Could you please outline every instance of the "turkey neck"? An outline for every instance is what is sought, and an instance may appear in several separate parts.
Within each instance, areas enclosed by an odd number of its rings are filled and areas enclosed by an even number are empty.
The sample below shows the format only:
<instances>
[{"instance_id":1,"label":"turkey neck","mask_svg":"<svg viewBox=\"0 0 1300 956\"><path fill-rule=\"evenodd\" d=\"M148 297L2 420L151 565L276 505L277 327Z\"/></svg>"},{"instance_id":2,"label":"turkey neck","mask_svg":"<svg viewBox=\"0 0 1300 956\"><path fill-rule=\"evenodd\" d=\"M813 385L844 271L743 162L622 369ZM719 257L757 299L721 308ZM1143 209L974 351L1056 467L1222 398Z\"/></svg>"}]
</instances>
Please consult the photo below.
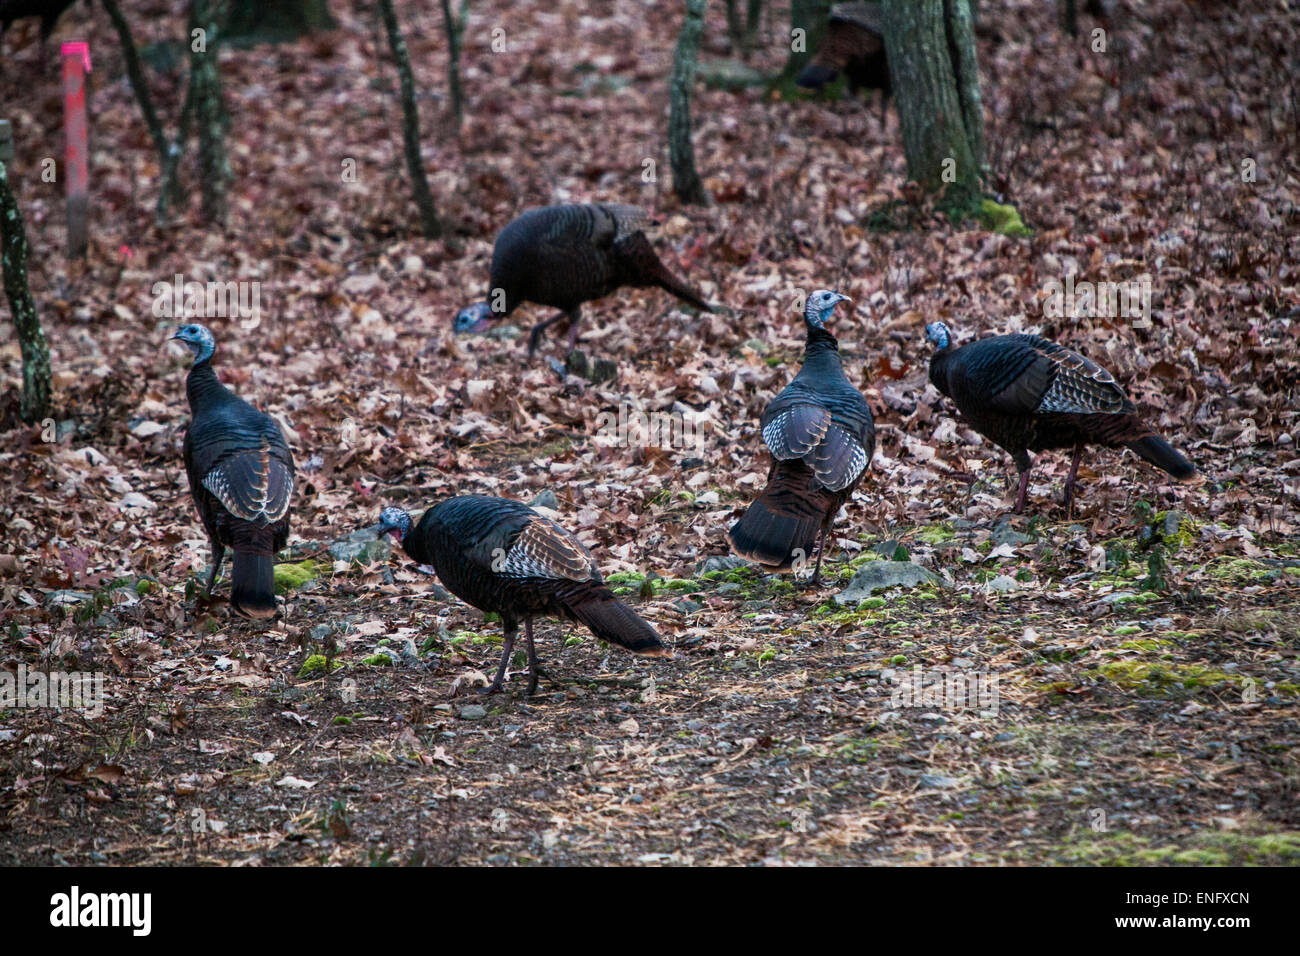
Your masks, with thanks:
<instances>
[{"instance_id":1,"label":"turkey neck","mask_svg":"<svg viewBox=\"0 0 1300 956\"><path fill-rule=\"evenodd\" d=\"M838 348L838 341L832 334L823 328L809 327L806 340L803 370L810 374L824 372L830 373L843 372Z\"/></svg>"},{"instance_id":2,"label":"turkey neck","mask_svg":"<svg viewBox=\"0 0 1300 956\"><path fill-rule=\"evenodd\" d=\"M932 354L929 366L929 377L932 384L945 395L949 394L946 371L946 365L954 350L950 345Z\"/></svg>"},{"instance_id":3,"label":"turkey neck","mask_svg":"<svg viewBox=\"0 0 1300 956\"><path fill-rule=\"evenodd\" d=\"M214 405L233 399L233 395L219 380L211 364L211 359L206 359L193 366L188 375L186 384L187 398L192 411L200 407L200 403Z\"/></svg>"}]
</instances>

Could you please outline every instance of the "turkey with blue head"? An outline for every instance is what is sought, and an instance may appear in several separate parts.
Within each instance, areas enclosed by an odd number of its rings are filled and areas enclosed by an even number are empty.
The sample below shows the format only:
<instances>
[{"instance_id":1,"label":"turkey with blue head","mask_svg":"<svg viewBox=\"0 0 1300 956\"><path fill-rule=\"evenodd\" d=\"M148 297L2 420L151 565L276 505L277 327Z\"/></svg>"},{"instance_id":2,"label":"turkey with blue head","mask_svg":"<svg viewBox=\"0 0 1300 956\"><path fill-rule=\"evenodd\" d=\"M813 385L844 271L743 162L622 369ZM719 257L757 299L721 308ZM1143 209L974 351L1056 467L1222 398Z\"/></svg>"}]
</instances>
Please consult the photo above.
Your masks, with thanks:
<instances>
[{"instance_id":1,"label":"turkey with blue head","mask_svg":"<svg viewBox=\"0 0 1300 956\"><path fill-rule=\"evenodd\" d=\"M529 336L528 355L535 353L544 332L557 322L568 319L568 352L575 350L582 304L608 295L622 287L660 287L705 312L716 311L702 296L674 274L660 261L642 227L650 220L645 211L636 206L613 204L570 204L529 209L507 225L495 239L488 300L462 308L454 318L455 334L482 332L527 301L561 310L557 315L533 327Z\"/></svg>"},{"instance_id":2,"label":"turkey with blue head","mask_svg":"<svg viewBox=\"0 0 1300 956\"><path fill-rule=\"evenodd\" d=\"M1084 446L1126 447L1180 481L1197 481L1198 474L1194 466L1147 425L1111 373L1082 355L1034 334L1001 334L954 348L950 329L940 321L926 326L927 339L934 347L928 377L937 389L951 399L972 428L1011 454L1020 475L1016 511L1024 511L1031 465L1029 452L1072 447L1073 458L1064 493L1064 504L1068 511Z\"/></svg>"},{"instance_id":3,"label":"turkey with blue head","mask_svg":"<svg viewBox=\"0 0 1300 956\"><path fill-rule=\"evenodd\" d=\"M525 504L497 497L471 495L454 497L428 509L416 523L406 511L392 506L382 511L379 524L380 534L391 534L415 562L432 566L447 589L470 605L501 616L505 636L504 649L495 678L483 692L492 693L502 690L520 621L524 624L529 671L528 695L536 691L539 672L532 630L533 617L545 615L576 620L586 625L597 638L646 656L668 656L668 651L653 628L614 595L604 582L592 556L575 536Z\"/></svg>"},{"instance_id":4,"label":"turkey with blue head","mask_svg":"<svg viewBox=\"0 0 1300 956\"><path fill-rule=\"evenodd\" d=\"M806 339L803 365L794 379L768 405L760 421L763 438L773 458L765 489L728 532L735 553L773 572L784 572L801 567L817 549L817 560L811 583L818 586L825 542L836 514L862 479L875 451L874 421L866 399L845 377L836 337L825 327L839 303L850 299L832 290L818 290L808 297L805 306Z\"/></svg>"},{"instance_id":5,"label":"turkey with blue head","mask_svg":"<svg viewBox=\"0 0 1300 956\"><path fill-rule=\"evenodd\" d=\"M287 544L294 473L294 460L279 425L268 415L256 409L221 383L211 363L215 347L213 334L202 324L187 324L172 335L195 354L187 379L186 390L192 417L183 442L183 458L193 499L211 543L214 558L206 589L211 594L227 548L232 551L231 610L247 618L269 618L275 614L274 555Z\"/></svg>"}]
</instances>

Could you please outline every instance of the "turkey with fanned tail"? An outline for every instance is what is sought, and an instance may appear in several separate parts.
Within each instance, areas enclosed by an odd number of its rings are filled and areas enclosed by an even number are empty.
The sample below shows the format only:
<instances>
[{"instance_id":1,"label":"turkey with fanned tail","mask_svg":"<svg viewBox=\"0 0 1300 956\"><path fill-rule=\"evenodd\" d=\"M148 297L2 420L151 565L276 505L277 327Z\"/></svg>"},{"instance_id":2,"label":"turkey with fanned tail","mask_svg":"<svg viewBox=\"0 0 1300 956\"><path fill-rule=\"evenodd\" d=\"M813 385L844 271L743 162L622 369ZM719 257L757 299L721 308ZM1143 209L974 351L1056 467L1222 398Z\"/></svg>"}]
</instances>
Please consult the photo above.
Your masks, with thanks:
<instances>
[{"instance_id":1,"label":"turkey with fanned tail","mask_svg":"<svg viewBox=\"0 0 1300 956\"><path fill-rule=\"evenodd\" d=\"M767 407L760 421L762 435L773 459L765 489L728 532L734 552L774 573L800 568L818 549L812 584L818 586L825 542L834 518L863 477L875 451L874 419L866 400L844 375L836 337L824 327L838 303L849 298L831 290L815 291L805 304L806 336L804 362L798 374Z\"/></svg>"},{"instance_id":2,"label":"turkey with fanned tail","mask_svg":"<svg viewBox=\"0 0 1300 956\"><path fill-rule=\"evenodd\" d=\"M274 555L287 544L294 473L294 460L278 424L269 416L238 397L219 381L211 362L215 347L213 335L203 324L187 324L171 336L191 349L195 358L187 378L186 390L192 418L183 443L183 456L191 493L214 552L206 590L212 591L227 548L233 552L230 607L235 613L248 618L270 618L277 608L274 586Z\"/></svg>"}]
</instances>

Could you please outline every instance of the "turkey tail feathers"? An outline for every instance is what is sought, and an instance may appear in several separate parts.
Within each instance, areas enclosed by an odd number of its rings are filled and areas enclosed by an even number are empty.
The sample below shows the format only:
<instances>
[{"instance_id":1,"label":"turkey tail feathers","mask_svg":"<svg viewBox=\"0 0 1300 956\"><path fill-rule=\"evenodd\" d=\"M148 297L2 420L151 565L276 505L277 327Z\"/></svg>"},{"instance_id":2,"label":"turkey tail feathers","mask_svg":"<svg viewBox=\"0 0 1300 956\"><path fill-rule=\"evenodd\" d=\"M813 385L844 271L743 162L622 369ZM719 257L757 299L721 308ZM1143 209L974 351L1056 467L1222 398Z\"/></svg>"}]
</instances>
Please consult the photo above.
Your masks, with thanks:
<instances>
[{"instance_id":1,"label":"turkey tail feathers","mask_svg":"<svg viewBox=\"0 0 1300 956\"><path fill-rule=\"evenodd\" d=\"M669 652L654 629L632 609L617 599L607 588L601 587L582 596L564 602L566 608L572 615L589 628L596 637L645 656L670 656Z\"/></svg>"}]
</instances>

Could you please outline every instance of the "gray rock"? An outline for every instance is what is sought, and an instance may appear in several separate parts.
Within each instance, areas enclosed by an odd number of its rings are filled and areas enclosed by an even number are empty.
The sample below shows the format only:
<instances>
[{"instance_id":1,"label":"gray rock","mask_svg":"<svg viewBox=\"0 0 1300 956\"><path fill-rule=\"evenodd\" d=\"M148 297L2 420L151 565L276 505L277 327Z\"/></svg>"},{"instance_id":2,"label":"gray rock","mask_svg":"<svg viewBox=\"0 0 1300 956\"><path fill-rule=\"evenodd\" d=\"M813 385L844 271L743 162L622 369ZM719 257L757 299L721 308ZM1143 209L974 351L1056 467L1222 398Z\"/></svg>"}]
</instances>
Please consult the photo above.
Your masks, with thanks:
<instances>
[{"instance_id":1,"label":"gray rock","mask_svg":"<svg viewBox=\"0 0 1300 956\"><path fill-rule=\"evenodd\" d=\"M920 775L920 785L925 788L940 789L948 789L956 787L960 785L960 779L940 774L927 774Z\"/></svg>"},{"instance_id":2,"label":"gray rock","mask_svg":"<svg viewBox=\"0 0 1300 956\"><path fill-rule=\"evenodd\" d=\"M698 76L706 85L713 89L734 90L763 85L768 81L767 76L755 68L735 59L709 59L699 63Z\"/></svg>"},{"instance_id":3,"label":"gray rock","mask_svg":"<svg viewBox=\"0 0 1300 956\"><path fill-rule=\"evenodd\" d=\"M987 587L991 590L1001 593L1014 593L1019 590L1019 583L1013 578L1007 575L999 575L988 582Z\"/></svg>"},{"instance_id":4,"label":"gray rock","mask_svg":"<svg viewBox=\"0 0 1300 956\"><path fill-rule=\"evenodd\" d=\"M557 511L559 510L559 504L558 499L554 492L549 488L544 490L528 503L530 507L539 507Z\"/></svg>"},{"instance_id":5,"label":"gray rock","mask_svg":"<svg viewBox=\"0 0 1300 956\"><path fill-rule=\"evenodd\" d=\"M68 606L82 604L92 599L92 593L74 590L56 590L48 593L43 601L47 607L52 607L57 605Z\"/></svg>"},{"instance_id":6,"label":"gray rock","mask_svg":"<svg viewBox=\"0 0 1300 956\"><path fill-rule=\"evenodd\" d=\"M618 366L614 361L600 357L590 358L580 349L576 349L567 356L563 369L565 373L583 378L595 385L616 380L618 376Z\"/></svg>"},{"instance_id":7,"label":"gray rock","mask_svg":"<svg viewBox=\"0 0 1300 956\"><path fill-rule=\"evenodd\" d=\"M484 706L476 704L469 704L460 708L459 715L461 719L468 720L480 720L486 717L488 712Z\"/></svg>"},{"instance_id":8,"label":"gray rock","mask_svg":"<svg viewBox=\"0 0 1300 956\"><path fill-rule=\"evenodd\" d=\"M890 561L870 561L861 566L847 587L834 597L837 604L844 605L860 602L878 592L895 587L915 588L921 585L933 584L946 587L946 582L936 574L914 563Z\"/></svg>"},{"instance_id":9,"label":"gray rock","mask_svg":"<svg viewBox=\"0 0 1300 956\"><path fill-rule=\"evenodd\" d=\"M368 565L387 563L392 557L392 547L387 536L380 537L377 533L377 524L353 532L329 545L328 550L333 560Z\"/></svg>"},{"instance_id":10,"label":"gray rock","mask_svg":"<svg viewBox=\"0 0 1300 956\"><path fill-rule=\"evenodd\" d=\"M750 567L749 562L739 557L731 555L716 555L708 557L696 565L695 571L697 575L713 571L728 571L743 568Z\"/></svg>"},{"instance_id":11,"label":"gray rock","mask_svg":"<svg viewBox=\"0 0 1300 956\"><path fill-rule=\"evenodd\" d=\"M992 529L991 536L995 546L1005 544L1016 546L1031 543L1036 539L1032 536L1018 531L1005 521L999 523Z\"/></svg>"}]
</instances>

